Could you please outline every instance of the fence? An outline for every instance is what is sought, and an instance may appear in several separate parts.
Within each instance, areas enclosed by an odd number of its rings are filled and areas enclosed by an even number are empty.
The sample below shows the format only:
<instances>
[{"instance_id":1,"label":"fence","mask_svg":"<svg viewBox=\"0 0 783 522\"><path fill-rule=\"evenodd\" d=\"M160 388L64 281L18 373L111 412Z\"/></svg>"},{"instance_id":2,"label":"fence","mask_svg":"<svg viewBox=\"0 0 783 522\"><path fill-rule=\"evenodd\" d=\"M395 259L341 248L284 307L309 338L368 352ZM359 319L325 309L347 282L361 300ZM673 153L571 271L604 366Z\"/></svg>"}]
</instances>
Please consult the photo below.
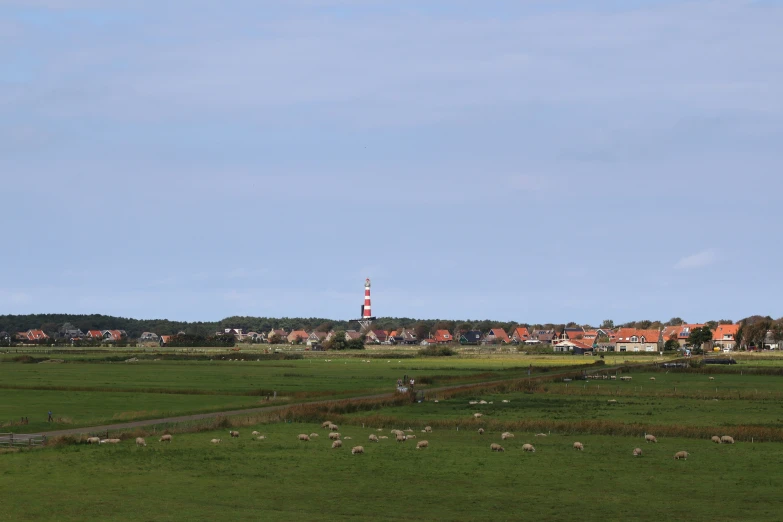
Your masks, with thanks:
<instances>
[{"instance_id":1,"label":"fence","mask_svg":"<svg viewBox=\"0 0 783 522\"><path fill-rule=\"evenodd\" d=\"M10 433L0 433L0 448L7 447L7 448L18 447L39 447L46 444L46 435L22 435Z\"/></svg>"}]
</instances>

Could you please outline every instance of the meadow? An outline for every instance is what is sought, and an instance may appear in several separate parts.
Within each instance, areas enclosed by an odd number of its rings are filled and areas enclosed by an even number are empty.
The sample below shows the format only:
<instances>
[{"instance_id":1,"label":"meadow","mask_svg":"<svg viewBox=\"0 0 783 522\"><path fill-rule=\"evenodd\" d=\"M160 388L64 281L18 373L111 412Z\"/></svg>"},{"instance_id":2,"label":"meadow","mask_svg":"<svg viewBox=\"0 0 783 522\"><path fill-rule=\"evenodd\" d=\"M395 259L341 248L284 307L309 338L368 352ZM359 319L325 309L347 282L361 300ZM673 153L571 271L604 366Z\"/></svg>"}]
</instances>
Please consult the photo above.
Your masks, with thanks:
<instances>
[{"instance_id":1,"label":"meadow","mask_svg":"<svg viewBox=\"0 0 783 522\"><path fill-rule=\"evenodd\" d=\"M373 426L340 426L344 447L332 450L326 432L316 423L275 423L240 428L240 439L230 439L226 429L190 434L175 434L171 445L147 436L148 447L136 447L131 438L117 445L75 445L0 455L0 481L5 495L0 520L207 520L231 518L258 520L522 520L620 520L779 520L783 502L779 494L783 479L777 468L783 454L783 445L772 443L717 445L705 440L659 437L659 444L644 444L642 437L566 436L533 437L533 433L516 433L514 439L501 441L499 432L480 434L474 431L438 430L426 435L420 432L423 423L413 424L418 438L401 444L390 439L375 443L368 442L369 433L390 435L388 428L378 433ZM310 443L297 441L297 433L320 433ZM684 449L691 454L687 461L674 461L673 454ZM490 452L491 442L503 443L505 453ZM364 455L350 455L353 444L365 447ZM255 428L268 438L260 442L249 435ZM430 443L427 449L417 450L414 443L425 438ZM536 445L535 454L520 450L526 442ZM583 453L571 449L575 439L585 444ZM633 447L641 447L644 453L639 459L631 456ZM209 444L211 438L222 438L222 444Z\"/></svg>"}]
</instances>

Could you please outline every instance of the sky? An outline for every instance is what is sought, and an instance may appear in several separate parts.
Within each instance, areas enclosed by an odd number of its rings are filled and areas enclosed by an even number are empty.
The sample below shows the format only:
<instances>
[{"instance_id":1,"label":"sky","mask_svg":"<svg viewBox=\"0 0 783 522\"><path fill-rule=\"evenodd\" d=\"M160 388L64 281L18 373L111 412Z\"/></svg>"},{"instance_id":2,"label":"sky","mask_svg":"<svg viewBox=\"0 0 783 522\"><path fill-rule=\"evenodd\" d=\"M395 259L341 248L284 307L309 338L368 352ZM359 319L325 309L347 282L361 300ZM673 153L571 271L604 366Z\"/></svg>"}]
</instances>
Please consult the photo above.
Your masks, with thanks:
<instances>
[{"instance_id":1,"label":"sky","mask_svg":"<svg viewBox=\"0 0 783 522\"><path fill-rule=\"evenodd\" d=\"M206 2L201 0L0 0L0 313L99 313L129 317L208 321L233 316L356 318L362 303L364 278L372 277L373 313L380 316L593 324L679 317L692 322L762 315L783 316L783 279L780 275L783 169L783 1L573 0L315 0Z\"/></svg>"}]
</instances>

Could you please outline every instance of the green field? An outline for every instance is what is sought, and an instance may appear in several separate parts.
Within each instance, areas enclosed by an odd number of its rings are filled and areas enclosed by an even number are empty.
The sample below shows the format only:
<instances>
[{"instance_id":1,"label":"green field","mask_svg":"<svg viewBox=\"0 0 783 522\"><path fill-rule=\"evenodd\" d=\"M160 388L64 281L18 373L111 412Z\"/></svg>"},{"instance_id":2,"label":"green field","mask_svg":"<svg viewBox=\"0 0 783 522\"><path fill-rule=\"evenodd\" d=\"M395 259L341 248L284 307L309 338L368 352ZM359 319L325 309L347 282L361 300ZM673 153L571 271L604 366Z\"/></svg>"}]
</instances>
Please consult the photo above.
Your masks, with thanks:
<instances>
[{"instance_id":1,"label":"green field","mask_svg":"<svg viewBox=\"0 0 783 522\"><path fill-rule=\"evenodd\" d=\"M517 433L514 439L501 441L498 433L438 431L426 435L431 447L416 451L415 441L370 443L367 438L375 429L341 426L341 435L351 437L340 450L332 450L326 432L315 424L275 424L256 426L269 438L263 442L250 438L251 427L241 429L241 438L231 440L225 431L178 435L170 445L147 438L149 446L137 448L131 439L117 445L79 445L39 451L0 455L0 469L4 498L0 520L211 520L229 518L256 520L586 520L779 520L783 502L779 494L783 479L777 468L783 454L783 444L752 444L716 445L704 440L660 439L658 444L644 444L640 438L581 436L585 452L571 449L576 437L555 435L537 439L529 433ZM321 436L308 443L298 442L296 434L318 432ZM687 449L691 455L687 461L673 461L674 452ZM488 449L491 442L503 442L505 453L493 453ZM538 450L533 454L520 451L525 442L532 442ZM351 456L350 446L363 445L367 453ZM645 454L640 458L631 457L632 448L640 446ZM224 440L219 446L208 443L215 436ZM426 436L417 430L418 441Z\"/></svg>"}]
</instances>

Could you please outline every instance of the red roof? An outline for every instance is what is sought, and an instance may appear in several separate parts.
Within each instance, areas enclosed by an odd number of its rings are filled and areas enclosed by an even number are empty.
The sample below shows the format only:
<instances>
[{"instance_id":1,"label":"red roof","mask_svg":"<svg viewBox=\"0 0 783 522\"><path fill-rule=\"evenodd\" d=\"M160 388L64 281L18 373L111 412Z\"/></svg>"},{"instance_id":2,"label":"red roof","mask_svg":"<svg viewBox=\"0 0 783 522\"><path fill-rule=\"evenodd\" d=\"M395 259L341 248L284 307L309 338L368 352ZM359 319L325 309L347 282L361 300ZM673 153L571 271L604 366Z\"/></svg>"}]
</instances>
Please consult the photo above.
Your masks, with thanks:
<instances>
[{"instance_id":1,"label":"red roof","mask_svg":"<svg viewBox=\"0 0 783 522\"><path fill-rule=\"evenodd\" d=\"M713 341L728 340L735 340L737 334L740 327L740 325L736 324L726 324L722 325L719 325L713 333Z\"/></svg>"},{"instance_id":2,"label":"red roof","mask_svg":"<svg viewBox=\"0 0 783 522\"><path fill-rule=\"evenodd\" d=\"M290 333L287 337L289 341L295 341L298 337L302 339L302 340L306 340L309 336L306 331L302 330L295 330Z\"/></svg>"},{"instance_id":3,"label":"red roof","mask_svg":"<svg viewBox=\"0 0 783 522\"><path fill-rule=\"evenodd\" d=\"M89 337L101 338L102 336L102 332L99 330L88 330L87 335Z\"/></svg>"},{"instance_id":4,"label":"red roof","mask_svg":"<svg viewBox=\"0 0 783 522\"><path fill-rule=\"evenodd\" d=\"M48 338L48 336L41 330L30 330L27 332L27 336L29 340L40 340Z\"/></svg>"},{"instance_id":5,"label":"red roof","mask_svg":"<svg viewBox=\"0 0 783 522\"><path fill-rule=\"evenodd\" d=\"M650 342L657 343L659 339L659 330L651 329L646 330L633 328L620 328L615 339L616 342L634 342L630 340L633 336L637 337L637 342L641 342L641 338L644 337L646 342Z\"/></svg>"},{"instance_id":6,"label":"red roof","mask_svg":"<svg viewBox=\"0 0 783 522\"><path fill-rule=\"evenodd\" d=\"M704 324L683 324L681 325L664 327L663 331L663 335L664 339L668 340L673 337L677 339L688 339L690 332L697 328L705 326Z\"/></svg>"},{"instance_id":7,"label":"red roof","mask_svg":"<svg viewBox=\"0 0 783 522\"><path fill-rule=\"evenodd\" d=\"M584 343L577 340L566 340L555 344L556 347L566 342L566 346L572 346L580 349L590 351L588 350L593 350L593 346Z\"/></svg>"},{"instance_id":8,"label":"red roof","mask_svg":"<svg viewBox=\"0 0 783 522\"><path fill-rule=\"evenodd\" d=\"M438 342L449 342L453 340L453 338L451 334L448 330L437 330L435 333L434 340Z\"/></svg>"},{"instance_id":9,"label":"red roof","mask_svg":"<svg viewBox=\"0 0 783 522\"><path fill-rule=\"evenodd\" d=\"M488 336L493 336L497 340L505 342L511 342L508 336L504 330L499 328L489 330Z\"/></svg>"},{"instance_id":10,"label":"red roof","mask_svg":"<svg viewBox=\"0 0 783 522\"><path fill-rule=\"evenodd\" d=\"M511 337L516 339L523 340L529 340L530 336L528 329L525 327L518 327L512 331Z\"/></svg>"}]
</instances>

